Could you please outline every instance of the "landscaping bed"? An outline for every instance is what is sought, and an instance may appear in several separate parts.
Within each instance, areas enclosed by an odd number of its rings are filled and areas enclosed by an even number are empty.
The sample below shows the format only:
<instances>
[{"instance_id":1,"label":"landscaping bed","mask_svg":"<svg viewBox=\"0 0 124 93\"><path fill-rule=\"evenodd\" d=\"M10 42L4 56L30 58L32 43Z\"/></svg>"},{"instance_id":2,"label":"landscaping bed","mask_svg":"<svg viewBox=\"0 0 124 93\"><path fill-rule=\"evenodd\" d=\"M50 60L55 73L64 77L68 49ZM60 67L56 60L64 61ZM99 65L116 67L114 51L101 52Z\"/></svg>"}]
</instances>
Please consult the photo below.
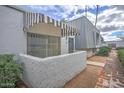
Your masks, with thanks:
<instances>
[{"instance_id":1,"label":"landscaping bed","mask_svg":"<svg viewBox=\"0 0 124 93\"><path fill-rule=\"evenodd\" d=\"M118 56L121 63L124 68L124 48L120 48L116 50L118 50Z\"/></svg>"},{"instance_id":2,"label":"landscaping bed","mask_svg":"<svg viewBox=\"0 0 124 93\"><path fill-rule=\"evenodd\" d=\"M111 48L107 47L101 47L100 46L99 51L96 52L96 55L99 56L108 56L110 51L111 51Z\"/></svg>"},{"instance_id":3,"label":"landscaping bed","mask_svg":"<svg viewBox=\"0 0 124 93\"><path fill-rule=\"evenodd\" d=\"M22 74L23 70L21 64L18 63L16 59L14 59L14 55L7 54L1 55L0 56L0 88L11 88L22 87L23 84L23 87L27 87L24 83L20 78L20 77Z\"/></svg>"}]
</instances>

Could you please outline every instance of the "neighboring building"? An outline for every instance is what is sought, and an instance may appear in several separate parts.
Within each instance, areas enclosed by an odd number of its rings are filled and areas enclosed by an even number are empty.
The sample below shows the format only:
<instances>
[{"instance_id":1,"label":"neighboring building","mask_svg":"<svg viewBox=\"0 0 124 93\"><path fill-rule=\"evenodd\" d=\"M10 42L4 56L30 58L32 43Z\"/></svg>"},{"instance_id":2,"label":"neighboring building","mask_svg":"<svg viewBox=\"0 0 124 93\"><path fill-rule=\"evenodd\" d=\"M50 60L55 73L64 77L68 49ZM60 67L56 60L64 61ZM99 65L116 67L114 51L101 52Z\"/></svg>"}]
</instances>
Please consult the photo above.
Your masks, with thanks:
<instances>
[{"instance_id":1,"label":"neighboring building","mask_svg":"<svg viewBox=\"0 0 124 93\"><path fill-rule=\"evenodd\" d=\"M122 40L120 41L106 41L106 42L109 47L116 48L124 48L124 41Z\"/></svg>"},{"instance_id":2,"label":"neighboring building","mask_svg":"<svg viewBox=\"0 0 124 93\"><path fill-rule=\"evenodd\" d=\"M68 53L74 52L75 50L75 37L77 34L76 29L63 23L55 20L49 17L39 13L33 13L29 12L29 13L21 9L19 9L13 6L0 6L0 54L7 53L11 53L18 54L20 53L27 54L39 57L45 57L58 55Z\"/></svg>"},{"instance_id":3,"label":"neighboring building","mask_svg":"<svg viewBox=\"0 0 124 93\"><path fill-rule=\"evenodd\" d=\"M76 50L86 50L89 58L91 56L96 52L96 49L102 46L103 39L101 35L100 36L100 31L89 21L86 17L82 16L82 17L72 20L66 23L68 24L68 25L73 27L77 29L78 33L80 33L80 35L76 37L76 41L75 42L76 46Z\"/></svg>"}]
</instances>

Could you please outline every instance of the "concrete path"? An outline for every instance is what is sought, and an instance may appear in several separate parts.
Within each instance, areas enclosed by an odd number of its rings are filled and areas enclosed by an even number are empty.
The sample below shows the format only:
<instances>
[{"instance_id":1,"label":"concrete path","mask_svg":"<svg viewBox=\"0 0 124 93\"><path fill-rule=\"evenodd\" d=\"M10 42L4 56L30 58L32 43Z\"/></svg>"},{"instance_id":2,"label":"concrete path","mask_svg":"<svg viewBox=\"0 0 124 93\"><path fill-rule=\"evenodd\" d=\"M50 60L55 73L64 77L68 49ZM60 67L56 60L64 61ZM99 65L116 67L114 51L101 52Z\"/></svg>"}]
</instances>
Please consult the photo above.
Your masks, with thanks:
<instances>
[{"instance_id":1,"label":"concrete path","mask_svg":"<svg viewBox=\"0 0 124 93\"><path fill-rule=\"evenodd\" d=\"M80 73L78 74L80 75L78 75L71 80L65 84L64 88L94 88L96 84L98 77L98 73L102 68L103 67L91 65L87 65L86 69Z\"/></svg>"},{"instance_id":2,"label":"concrete path","mask_svg":"<svg viewBox=\"0 0 124 93\"><path fill-rule=\"evenodd\" d=\"M90 65L103 67L105 66L105 63L95 62L91 61L87 61L87 64Z\"/></svg>"}]
</instances>

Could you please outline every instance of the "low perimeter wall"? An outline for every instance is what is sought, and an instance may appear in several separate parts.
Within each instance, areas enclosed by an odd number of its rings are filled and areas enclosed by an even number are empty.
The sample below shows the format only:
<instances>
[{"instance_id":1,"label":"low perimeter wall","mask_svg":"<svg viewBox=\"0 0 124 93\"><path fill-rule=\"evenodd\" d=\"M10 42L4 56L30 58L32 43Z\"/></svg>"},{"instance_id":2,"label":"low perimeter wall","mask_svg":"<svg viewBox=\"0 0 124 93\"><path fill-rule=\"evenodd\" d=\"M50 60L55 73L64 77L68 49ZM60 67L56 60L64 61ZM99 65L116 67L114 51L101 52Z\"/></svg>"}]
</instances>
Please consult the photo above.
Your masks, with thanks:
<instances>
[{"instance_id":1,"label":"low perimeter wall","mask_svg":"<svg viewBox=\"0 0 124 93\"><path fill-rule=\"evenodd\" d=\"M65 83L72 79L72 78L85 69L86 65L86 52L84 51L79 51L81 52L77 52L69 54L62 55L51 57L43 58L39 58L27 55L21 54L18 56L19 62L22 62L24 67L23 80L31 87L46 87L44 88L53 87L63 87Z\"/></svg>"}]
</instances>

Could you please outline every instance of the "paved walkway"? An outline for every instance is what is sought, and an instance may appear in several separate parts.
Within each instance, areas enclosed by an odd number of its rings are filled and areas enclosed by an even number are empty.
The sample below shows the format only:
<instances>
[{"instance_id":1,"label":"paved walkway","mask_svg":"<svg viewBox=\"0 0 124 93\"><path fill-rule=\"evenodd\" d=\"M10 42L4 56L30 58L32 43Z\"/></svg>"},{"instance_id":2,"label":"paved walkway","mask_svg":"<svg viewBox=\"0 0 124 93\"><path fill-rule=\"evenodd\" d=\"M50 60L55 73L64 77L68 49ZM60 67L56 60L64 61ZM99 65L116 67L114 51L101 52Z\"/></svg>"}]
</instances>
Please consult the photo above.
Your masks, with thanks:
<instances>
[{"instance_id":1,"label":"paved walkway","mask_svg":"<svg viewBox=\"0 0 124 93\"><path fill-rule=\"evenodd\" d=\"M106 64L103 70L99 73L99 77L96 85L97 88L119 88L124 87L124 70L121 65L118 59L117 52L116 50L112 50L110 54L109 55L109 59L108 59Z\"/></svg>"},{"instance_id":2,"label":"paved walkway","mask_svg":"<svg viewBox=\"0 0 124 93\"><path fill-rule=\"evenodd\" d=\"M78 75L68 82L66 83L64 87L67 88L94 88L96 84L98 77L98 72L103 68L99 66L89 65L87 65L86 69L83 71Z\"/></svg>"},{"instance_id":3,"label":"paved walkway","mask_svg":"<svg viewBox=\"0 0 124 93\"><path fill-rule=\"evenodd\" d=\"M122 68L117 56L117 52L116 50L112 50L110 54L109 55L108 60L107 58L106 63L97 62L89 61L88 59L87 64L88 62L87 68L78 75L68 82L66 83L64 87L67 88L95 88L93 87L100 88L119 88L124 87L124 69Z\"/></svg>"},{"instance_id":4,"label":"paved walkway","mask_svg":"<svg viewBox=\"0 0 124 93\"><path fill-rule=\"evenodd\" d=\"M105 63L97 62L89 61L88 59L87 64L89 64L90 65L103 67L105 66Z\"/></svg>"}]
</instances>

